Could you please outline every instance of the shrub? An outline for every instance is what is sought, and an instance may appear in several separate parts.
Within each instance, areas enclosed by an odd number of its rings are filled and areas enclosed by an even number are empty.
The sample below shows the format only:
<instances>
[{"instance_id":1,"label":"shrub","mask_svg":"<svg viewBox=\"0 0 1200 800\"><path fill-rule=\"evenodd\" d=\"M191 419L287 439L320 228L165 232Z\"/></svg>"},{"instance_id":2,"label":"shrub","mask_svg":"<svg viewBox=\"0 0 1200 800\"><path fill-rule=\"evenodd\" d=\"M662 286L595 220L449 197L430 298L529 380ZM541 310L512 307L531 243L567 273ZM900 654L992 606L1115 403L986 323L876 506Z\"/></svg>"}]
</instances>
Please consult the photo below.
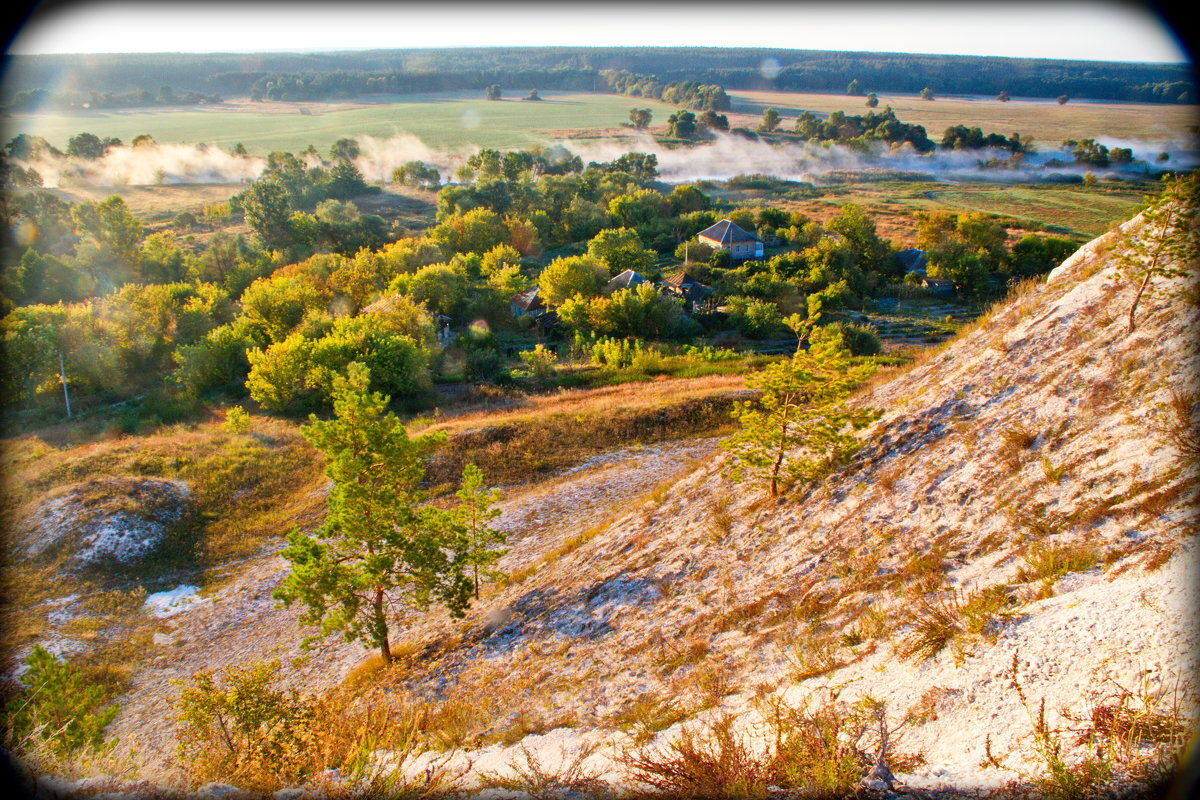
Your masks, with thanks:
<instances>
[{"instance_id":1,"label":"shrub","mask_svg":"<svg viewBox=\"0 0 1200 800\"><path fill-rule=\"evenodd\" d=\"M734 730L734 718L727 713L697 728L685 728L677 740L663 748L646 747L624 755L619 759L634 778L665 796L703 798L733 798L766 797L779 787L787 797L811 799L855 796L857 786L872 762L863 748L863 740L875 721L879 721L881 758L887 751L882 706L868 699L853 705L838 701L836 691L830 691L824 701L810 710L810 699L798 706L790 706L777 698L759 699L759 711L766 723L761 745ZM915 758L901 759L914 764Z\"/></svg>"},{"instance_id":2,"label":"shrub","mask_svg":"<svg viewBox=\"0 0 1200 800\"><path fill-rule=\"evenodd\" d=\"M540 759L524 745L520 748L520 759L506 764L511 775L485 773L479 778L482 786L524 793L537 800L582 794L588 796L602 796L606 794L607 785L599 779L599 773L593 769L586 768L585 763L599 748L598 744L580 746L569 753L563 753L556 768L552 768Z\"/></svg>"},{"instance_id":3,"label":"shrub","mask_svg":"<svg viewBox=\"0 0 1200 800\"><path fill-rule=\"evenodd\" d=\"M179 754L194 785L217 780L262 793L315 778L332 768L366 796L427 796L445 789L456 779L436 763L410 782L402 769L417 747L423 712L418 705L399 703L379 694L357 695L352 690L336 690L320 697L278 688L279 661L227 667L218 677L211 671L198 672L177 700ZM379 761L372 755L383 748L390 751L390 762Z\"/></svg>"},{"instance_id":4,"label":"shrub","mask_svg":"<svg viewBox=\"0 0 1200 800\"><path fill-rule=\"evenodd\" d=\"M1099 550L1094 546L1085 542L1063 544L1034 542L1024 555L1024 565L1018 573L1018 581L1029 582L1039 580L1047 584L1051 584L1064 575L1089 569L1099 561Z\"/></svg>"},{"instance_id":5,"label":"shrub","mask_svg":"<svg viewBox=\"0 0 1200 800\"><path fill-rule=\"evenodd\" d=\"M909 618L912 626L907 639L899 650L903 658L917 657L930 658L960 637L967 635L989 637L994 636L999 619L1009 616L1016 600L1006 586L997 585L988 588L962 594L955 592L944 595L935 593L922 596ZM956 650L956 657L961 655L961 650Z\"/></svg>"},{"instance_id":6,"label":"shrub","mask_svg":"<svg viewBox=\"0 0 1200 800\"><path fill-rule=\"evenodd\" d=\"M859 325L839 321L814 328L810 336L810 342L815 345L828 344L835 344L848 350L854 356L868 356L877 355L882 352L882 344L876 328L871 324Z\"/></svg>"},{"instance_id":7,"label":"shrub","mask_svg":"<svg viewBox=\"0 0 1200 800\"><path fill-rule=\"evenodd\" d=\"M629 771L632 778L651 787L668 796L706 798L741 798L766 796L772 778L769 760L733 729L733 716L724 715L697 731L686 727L679 738L660 751L650 748L622 755L621 762Z\"/></svg>"},{"instance_id":8,"label":"shrub","mask_svg":"<svg viewBox=\"0 0 1200 800\"><path fill-rule=\"evenodd\" d=\"M234 406L227 410L225 420L221 428L227 432L233 434L245 433L250 427L250 416L242 407Z\"/></svg>"},{"instance_id":9,"label":"shrub","mask_svg":"<svg viewBox=\"0 0 1200 800\"><path fill-rule=\"evenodd\" d=\"M555 373L555 363L557 359L557 355L554 350L546 348L543 344L539 344L532 350L522 351L520 355L521 359L525 364L533 378L539 383L545 383L551 380Z\"/></svg>"},{"instance_id":10,"label":"shrub","mask_svg":"<svg viewBox=\"0 0 1200 800\"><path fill-rule=\"evenodd\" d=\"M76 751L101 749L104 745L104 729L118 713L119 708L116 704L106 705L107 697L103 687L89 683L81 669L67 661L62 661L37 644L24 662L29 669L20 678L21 687L6 709L5 746L19 752L40 740L53 754L62 757Z\"/></svg>"}]
</instances>

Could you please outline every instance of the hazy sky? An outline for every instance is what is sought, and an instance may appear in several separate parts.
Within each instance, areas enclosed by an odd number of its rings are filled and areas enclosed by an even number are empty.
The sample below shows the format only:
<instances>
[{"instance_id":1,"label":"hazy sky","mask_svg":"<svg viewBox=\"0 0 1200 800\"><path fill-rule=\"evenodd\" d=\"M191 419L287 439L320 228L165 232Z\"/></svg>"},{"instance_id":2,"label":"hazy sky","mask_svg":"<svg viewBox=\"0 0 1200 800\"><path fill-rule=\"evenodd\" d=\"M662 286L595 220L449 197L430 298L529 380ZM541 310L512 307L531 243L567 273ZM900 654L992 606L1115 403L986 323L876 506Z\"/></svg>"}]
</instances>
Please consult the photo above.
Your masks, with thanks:
<instances>
[{"instance_id":1,"label":"hazy sky","mask_svg":"<svg viewBox=\"0 0 1200 800\"><path fill-rule=\"evenodd\" d=\"M706 45L1047 57L1093 60L1181 62L1189 59L1175 35L1145 4L1126 2L840 2L818 3L788 2L617 2L470 3L452 0L413 2L183 2L76 1L38 15L17 35L9 50L15 53L173 52L243 52L508 45Z\"/></svg>"}]
</instances>

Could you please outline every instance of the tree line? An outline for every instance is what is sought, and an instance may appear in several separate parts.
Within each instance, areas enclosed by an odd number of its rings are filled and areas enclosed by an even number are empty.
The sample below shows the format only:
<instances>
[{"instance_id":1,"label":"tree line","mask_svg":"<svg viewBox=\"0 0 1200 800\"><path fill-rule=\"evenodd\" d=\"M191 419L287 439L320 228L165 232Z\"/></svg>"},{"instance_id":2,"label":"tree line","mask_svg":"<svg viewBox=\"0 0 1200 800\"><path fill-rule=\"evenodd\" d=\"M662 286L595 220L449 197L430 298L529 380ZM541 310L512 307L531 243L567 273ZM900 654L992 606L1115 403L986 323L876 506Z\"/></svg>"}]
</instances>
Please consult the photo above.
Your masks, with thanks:
<instances>
[{"instance_id":1,"label":"tree line","mask_svg":"<svg viewBox=\"0 0 1200 800\"><path fill-rule=\"evenodd\" d=\"M1050 98L1061 96L1160 103L1194 103L1194 80L1187 64L1145 64L970 56L836 52L749 48L546 48L470 48L419 50L379 50L360 53L255 54L253 69L247 69L244 57L226 54L107 54L83 56L59 55L11 55L2 102L8 106L17 92L58 87L63 74L71 74L82 91L121 94L136 90L155 92L164 84L208 95L246 95L253 90L278 93L281 99L318 99L373 91L408 92L480 89L489 84L574 90L592 90L605 69L654 76L661 84L691 83L737 89L838 92L855 80L864 91L917 93L928 86L936 92ZM765 78L761 67L767 58L778 64L778 73Z\"/></svg>"}]
</instances>

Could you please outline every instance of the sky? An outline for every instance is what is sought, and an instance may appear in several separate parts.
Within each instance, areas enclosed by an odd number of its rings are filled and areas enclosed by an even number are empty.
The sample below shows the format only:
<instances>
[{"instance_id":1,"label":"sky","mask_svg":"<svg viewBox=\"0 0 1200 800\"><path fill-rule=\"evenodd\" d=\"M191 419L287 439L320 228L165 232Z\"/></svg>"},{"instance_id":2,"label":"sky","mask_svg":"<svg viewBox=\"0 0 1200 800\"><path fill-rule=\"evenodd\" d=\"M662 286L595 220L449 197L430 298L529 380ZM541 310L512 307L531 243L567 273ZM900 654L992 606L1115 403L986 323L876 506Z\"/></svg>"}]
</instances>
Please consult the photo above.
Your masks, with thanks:
<instances>
[{"instance_id":1,"label":"sky","mask_svg":"<svg viewBox=\"0 0 1200 800\"><path fill-rule=\"evenodd\" d=\"M115 0L79 0L50 6L30 19L9 45L9 53L248 52L492 46L691 46L702 45L1060 58L1105 61L1190 62L1186 47L1147 4L1111 0L1026 2L868 2L860 0L820 3L749 0L737 2L654 0L647 2L468 2L461 0L414 2L265 2L261 0L193 2L135 2Z\"/></svg>"}]
</instances>

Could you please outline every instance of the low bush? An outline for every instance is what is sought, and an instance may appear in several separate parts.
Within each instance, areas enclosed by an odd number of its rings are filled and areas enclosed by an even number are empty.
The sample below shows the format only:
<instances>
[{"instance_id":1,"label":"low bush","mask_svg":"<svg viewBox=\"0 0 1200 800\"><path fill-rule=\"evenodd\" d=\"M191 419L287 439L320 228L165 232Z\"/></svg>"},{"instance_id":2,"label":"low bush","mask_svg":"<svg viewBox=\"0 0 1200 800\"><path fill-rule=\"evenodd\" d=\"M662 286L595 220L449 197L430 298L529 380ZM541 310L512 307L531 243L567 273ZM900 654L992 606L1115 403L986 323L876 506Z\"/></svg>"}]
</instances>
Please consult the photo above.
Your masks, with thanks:
<instances>
[{"instance_id":1,"label":"low bush","mask_svg":"<svg viewBox=\"0 0 1200 800\"><path fill-rule=\"evenodd\" d=\"M211 671L197 673L190 684L183 687L177 703L179 755L194 785L213 781L230 783L252 791L265 792L314 780L319 783L328 770L334 770L354 789L369 796L422 797L448 790L458 777L444 770L436 763L414 779L407 776L404 767L410 757L423 748L422 730L425 714L422 705L392 699L380 693L340 689L316 697L278 687L279 661L227 667L219 676ZM374 755L379 750L389 750L389 759L383 762Z\"/></svg>"},{"instance_id":2,"label":"low bush","mask_svg":"<svg viewBox=\"0 0 1200 800\"><path fill-rule=\"evenodd\" d=\"M20 687L7 704L4 715L5 747L20 755L44 746L54 757L66 757L78 751L98 751L105 747L104 729L118 713L119 706L110 702L111 694L103 686L89 682L86 674L77 666L65 660L61 661L41 646L37 644L24 662L28 669L20 678Z\"/></svg>"}]
</instances>

